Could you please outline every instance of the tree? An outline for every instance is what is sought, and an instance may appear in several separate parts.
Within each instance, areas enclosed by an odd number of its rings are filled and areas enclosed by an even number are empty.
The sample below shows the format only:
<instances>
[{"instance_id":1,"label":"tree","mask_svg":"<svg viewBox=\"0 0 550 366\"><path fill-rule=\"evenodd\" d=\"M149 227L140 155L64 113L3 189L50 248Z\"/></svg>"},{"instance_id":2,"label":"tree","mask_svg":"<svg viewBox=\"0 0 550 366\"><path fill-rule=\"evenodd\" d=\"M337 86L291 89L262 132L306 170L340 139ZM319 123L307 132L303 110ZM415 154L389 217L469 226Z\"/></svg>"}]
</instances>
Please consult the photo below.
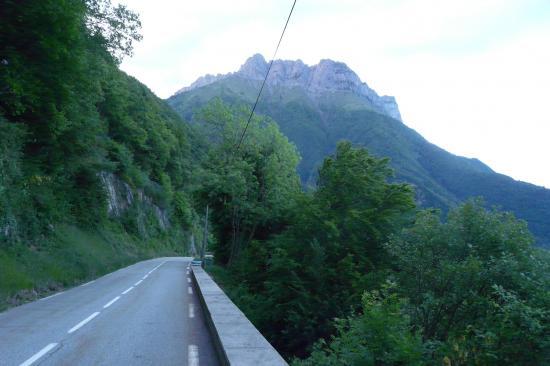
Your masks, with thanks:
<instances>
[{"instance_id":1,"label":"tree","mask_svg":"<svg viewBox=\"0 0 550 366\"><path fill-rule=\"evenodd\" d=\"M242 145L236 150L237 141L244 128L249 112L248 108L231 108L223 104L218 100L210 104L202 111L197 119L198 127L205 135L211 145L208 149L207 157L203 165L204 175L201 180L203 186L196 192L203 207L208 203L212 211L211 218L218 241L215 256L220 263L231 265L237 260L241 252L245 248L255 239L264 239L277 231L284 222L292 196L300 189L296 168L299 158L296 148L281 134L273 121L256 116L252 118Z\"/></svg>"},{"instance_id":2,"label":"tree","mask_svg":"<svg viewBox=\"0 0 550 366\"><path fill-rule=\"evenodd\" d=\"M377 287L384 278L383 273L389 268L383 243L396 233L414 210L413 191L408 185L388 182L392 172L388 167L388 160L372 157L364 148L353 148L350 143L344 142L337 145L336 153L326 159L319 171L318 190L310 194L296 195L287 229L267 242L269 255L257 255L257 251L245 253L242 266L234 269L234 276L255 295L254 302L245 310L250 310L256 325L264 332L277 348L287 354L306 356L311 345L318 339L330 336L335 330L331 319L344 316L351 310L359 310L363 292Z\"/></svg>"},{"instance_id":3,"label":"tree","mask_svg":"<svg viewBox=\"0 0 550 366\"><path fill-rule=\"evenodd\" d=\"M123 57L133 55L133 43L142 40L142 36L139 32L141 28L141 22L137 14L121 4L113 7L110 0L85 0L87 9L86 22L86 26L90 35L100 46L108 51L116 62L120 63Z\"/></svg>"},{"instance_id":4,"label":"tree","mask_svg":"<svg viewBox=\"0 0 550 366\"><path fill-rule=\"evenodd\" d=\"M337 321L337 332L328 343L322 339L316 344L310 357L303 361L296 360L292 365L301 366L315 365L336 366L362 365L366 366L383 365L423 365L423 345L420 337L411 330L410 320L404 312L405 302L395 292L395 283L388 282L384 285L381 291L375 290L365 293L362 298L362 314L350 318Z\"/></svg>"},{"instance_id":5,"label":"tree","mask_svg":"<svg viewBox=\"0 0 550 366\"><path fill-rule=\"evenodd\" d=\"M422 335L424 342L431 344L434 351L432 357L441 360L446 356L454 365L471 364L544 364L550 360L547 346L549 341L549 286L547 269L532 247L533 240L524 222L516 220L511 213L484 210L481 200L473 200L451 211L446 223L442 223L437 212L421 212L413 227L405 231L401 237L393 239L387 247L396 260L395 265L398 290L401 296L409 299L406 310L414 326Z\"/></svg>"}]
</instances>

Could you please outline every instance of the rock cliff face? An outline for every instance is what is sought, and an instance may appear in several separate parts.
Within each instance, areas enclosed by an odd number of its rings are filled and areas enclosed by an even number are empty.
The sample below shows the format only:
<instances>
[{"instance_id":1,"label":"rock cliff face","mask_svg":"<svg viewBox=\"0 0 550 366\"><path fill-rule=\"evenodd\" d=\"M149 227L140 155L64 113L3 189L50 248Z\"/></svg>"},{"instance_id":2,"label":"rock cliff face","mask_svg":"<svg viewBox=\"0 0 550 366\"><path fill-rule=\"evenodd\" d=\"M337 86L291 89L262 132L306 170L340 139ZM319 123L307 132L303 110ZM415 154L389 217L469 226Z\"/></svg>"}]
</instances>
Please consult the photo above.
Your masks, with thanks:
<instances>
[{"instance_id":1,"label":"rock cliff face","mask_svg":"<svg viewBox=\"0 0 550 366\"><path fill-rule=\"evenodd\" d=\"M136 220L138 228L140 232L146 232L146 215L150 214L155 217L159 228L165 230L170 227L170 223L167 212L153 203L152 199L148 196L140 189L133 189L126 183L111 173L101 172L99 176L107 194L108 211L109 217L120 217L131 208L135 206L137 216Z\"/></svg>"},{"instance_id":2,"label":"rock cliff face","mask_svg":"<svg viewBox=\"0 0 550 366\"><path fill-rule=\"evenodd\" d=\"M380 96L364 82L344 63L326 59L320 61L318 65L310 66L306 65L300 60L293 61L283 60L274 60L267 82L267 87L280 86L291 88L303 88L312 98L318 98L334 92L350 92L365 99L375 111L401 121L401 116L395 98L391 96ZM239 76L246 79L262 81L270 65L261 54L256 54L248 59L237 72L223 75L207 75L199 78L192 84L179 90L177 94L208 85L232 75Z\"/></svg>"}]
</instances>

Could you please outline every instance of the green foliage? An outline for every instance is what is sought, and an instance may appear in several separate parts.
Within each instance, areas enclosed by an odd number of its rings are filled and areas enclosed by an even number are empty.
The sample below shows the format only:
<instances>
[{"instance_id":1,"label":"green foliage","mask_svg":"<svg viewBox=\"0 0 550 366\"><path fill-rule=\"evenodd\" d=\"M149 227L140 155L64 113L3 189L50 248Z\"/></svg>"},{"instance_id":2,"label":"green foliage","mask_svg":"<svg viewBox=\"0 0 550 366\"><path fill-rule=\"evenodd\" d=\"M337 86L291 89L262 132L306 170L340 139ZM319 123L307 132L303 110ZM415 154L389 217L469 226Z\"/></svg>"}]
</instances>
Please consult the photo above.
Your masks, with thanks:
<instances>
[{"instance_id":1,"label":"green foliage","mask_svg":"<svg viewBox=\"0 0 550 366\"><path fill-rule=\"evenodd\" d=\"M266 241L255 240L248 245L229 272L216 269L215 273L237 304L279 350L288 356L310 357L304 360L295 360L296 365L391 365L395 364L496 365L504 364L543 365L549 362L550 263L547 252L532 248L533 240L525 224L509 213L485 209L479 200L471 201L449 212L447 222L441 222L439 211L419 211L412 227L408 225L414 208L412 190L406 185L387 183L391 173L386 159L375 159L363 149L355 149L348 143L340 143L334 156L327 158L319 172L318 190L295 196L287 229Z\"/></svg>"},{"instance_id":2,"label":"green foliage","mask_svg":"<svg viewBox=\"0 0 550 366\"><path fill-rule=\"evenodd\" d=\"M21 126L9 124L0 116L0 231L3 235L0 238L0 246L2 238L7 241L13 241L17 239L18 227L17 217L22 213L20 211L28 199L25 188L21 183L22 174L21 169L21 147L24 134Z\"/></svg>"},{"instance_id":3,"label":"green foliage","mask_svg":"<svg viewBox=\"0 0 550 366\"><path fill-rule=\"evenodd\" d=\"M189 200L183 192L176 192L174 195L174 216L179 222L181 226L185 229L191 229L193 222L193 213L192 208L189 202Z\"/></svg>"},{"instance_id":4,"label":"green foliage","mask_svg":"<svg viewBox=\"0 0 550 366\"><path fill-rule=\"evenodd\" d=\"M533 240L524 222L518 221L511 214L485 210L480 201L471 201L450 212L446 223L441 223L438 214L433 212L420 213L414 226L388 245L388 250L394 255L399 294L409 299L407 310L413 324L421 333L424 341L433 345L435 359L448 358L453 364L544 364L550 355L547 351L549 324L549 285L547 269L531 246Z\"/></svg>"},{"instance_id":5,"label":"green foliage","mask_svg":"<svg viewBox=\"0 0 550 366\"><path fill-rule=\"evenodd\" d=\"M318 365L332 366L343 365L366 365L422 365L423 347L420 337L412 332L410 322L403 309L404 303L393 290L395 284L387 282L381 291L373 290L364 294L362 298L362 315L343 320L338 320L336 324L337 331L335 336L331 338L330 342L321 341L316 344L310 357L304 361L296 360L293 365L313 366Z\"/></svg>"},{"instance_id":6,"label":"green foliage","mask_svg":"<svg viewBox=\"0 0 550 366\"><path fill-rule=\"evenodd\" d=\"M321 210L325 216L324 222L332 222L338 230L339 239L348 246L345 252L352 255L356 262L377 264L381 263L385 256L380 247L389 234L394 232L402 226L406 217L402 215L415 207L412 188L406 184L388 184L387 182L393 175L388 159L378 159L369 154L365 149L355 148L348 142L339 142L334 157L326 158L319 172L318 188L314 195L315 199L319 202Z\"/></svg>"},{"instance_id":7,"label":"green foliage","mask_svg":"<svg viewBox=\"0 0 550 366\"><path fill-rule=\"evenodd\" d=\"M208 203L212 212L211 219L218 242L215 255L219 263L232 264L239 256L241 251L257 238L265 238L270 234L276 232L284 222L292 196L300 190L299 181L295 171L299 158L294 146L281 134L273 121L257 117L252 118L243 143L237 151L236 147L247 120L249 112L247 108L230 108L219 102L214 102L206 107L197 119L197 126L205 135L210 144L203 166L203 174L200 179L202 183L196 194L203 208Z\"/></svg>"},{"instance_id":8,"label":"green foliage","mask_svg":"<svg viewBox=\"0 0 550 366\"><path fill-rule=\"evenodd\" d=\"M318 338L329 336L333 331L332 318L345 316L352 308L358 308L361 294L366 290L375 288L383 276L379 275L388 267L382 244L400 227L414 207L412 190L404 184L391 184L387 182L391 174L387 160L374 158L364 149L353 148L349 143L343 142L338 145L336 154L326 159L319 173L319 189L310 195L296 195L288 228L279 235L263 244L258 242L245 251L233 274L253 302L243 307L247 313L277 348L287 354L306 355L309 348Z\"/></svg>"},{"instance_id":9,"label":"green foliage","mask_svg":"<svg viewBox=\"0 0 550 366\"><path fill-rule=\"evenodd\" d=\"M100 46L108 51L114 58L119 63L124 56L131 56L133 49L133 42L143 39L140 33L141 23L137 14L130 10L125 5L119 4L114 8L109 0L85 0L87 8L86 25L90 35Z\"/></svg>"},{"instance_id":10,"label":"green foliage","mask_svg":"<svg viewBox=\"0 0 550 366\"><path fill-rule=\"evenodd\" d=\"M5 240L36 240L43 235L50 235L56 224L61 222L93 227L104 225L107 219L106 191L98 175L112 171L131 185L136 193L143 192L159 206L170 212L175 191L189 190L191 173L189 129L174 112L138 81L117 70L116 62L122 55L131 53L132 42L142 38L138 33L140 23L136 15L122 6L113 7L108 0L66 1L47 1L6 2L1 15L0 76L3 88L0 100L1 132L12 143L2 147L2 162L8 164L2 182L3 189L14 193L2 200L1 221ZM151 212L131 218L125 217L121 220L134 230L143 226ZM142 209L132 208L134 215ZM134 232L145 233L140 229Z\"/></svg>"}]
</instances>

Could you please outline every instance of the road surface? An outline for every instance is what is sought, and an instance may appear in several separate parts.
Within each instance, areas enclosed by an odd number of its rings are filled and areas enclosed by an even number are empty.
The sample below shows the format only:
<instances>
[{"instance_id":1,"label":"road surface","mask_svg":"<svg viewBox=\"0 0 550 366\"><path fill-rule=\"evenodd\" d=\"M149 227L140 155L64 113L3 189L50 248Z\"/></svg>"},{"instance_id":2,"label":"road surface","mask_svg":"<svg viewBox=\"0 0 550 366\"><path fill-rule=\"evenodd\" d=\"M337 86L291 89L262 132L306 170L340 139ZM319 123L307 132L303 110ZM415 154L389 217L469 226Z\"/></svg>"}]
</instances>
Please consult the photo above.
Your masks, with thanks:
<instances>
[{"instance_id":1,"label":"road surface","mask_svg":"<svg viewBox=\"0 0 550 366\"><path fill-rule=\"evenodd\" d=\"M21 365L185 365L218 365L214 348L203 317L196 292L192 285L188 272L189 258L159 258L152 260L140 262L64 292L14 308L0 314L0 366Z\"/></svg>"}]
</instances>

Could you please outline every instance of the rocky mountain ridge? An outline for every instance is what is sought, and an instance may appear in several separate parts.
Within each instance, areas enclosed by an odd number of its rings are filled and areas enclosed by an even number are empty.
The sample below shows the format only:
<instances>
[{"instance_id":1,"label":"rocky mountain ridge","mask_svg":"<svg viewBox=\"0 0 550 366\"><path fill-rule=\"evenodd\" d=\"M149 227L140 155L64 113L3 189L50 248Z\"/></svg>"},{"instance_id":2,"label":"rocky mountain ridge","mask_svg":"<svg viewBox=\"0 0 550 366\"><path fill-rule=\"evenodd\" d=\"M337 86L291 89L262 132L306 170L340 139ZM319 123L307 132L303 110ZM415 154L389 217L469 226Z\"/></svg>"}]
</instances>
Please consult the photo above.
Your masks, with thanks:
<instances>
[{"instance_id":1,"label":"rocky mountain ridge","mask_svg":"<svg viewBox=\"0 0 550 366\"><path fill-rule=\"evenodd\" d=\"M300 88L306 91L312 98L317 99L322 96L335 92L349 92L364 99L371 107L375 111L400 121L401 117L398 105L393 96L380 96L364 82L344 62L338 62L328 59L323 59L316 65L308 66L300 60L274 60L266 85L270 87L282 86L288 88ZM270 65L261 54L255 54L246 61L237 72L227 74L207 75L200 77L192 84L177 91L175 95L208 85L232 76L236 76L251 80L262 81Z\"/></svg>"}]
</instances>

